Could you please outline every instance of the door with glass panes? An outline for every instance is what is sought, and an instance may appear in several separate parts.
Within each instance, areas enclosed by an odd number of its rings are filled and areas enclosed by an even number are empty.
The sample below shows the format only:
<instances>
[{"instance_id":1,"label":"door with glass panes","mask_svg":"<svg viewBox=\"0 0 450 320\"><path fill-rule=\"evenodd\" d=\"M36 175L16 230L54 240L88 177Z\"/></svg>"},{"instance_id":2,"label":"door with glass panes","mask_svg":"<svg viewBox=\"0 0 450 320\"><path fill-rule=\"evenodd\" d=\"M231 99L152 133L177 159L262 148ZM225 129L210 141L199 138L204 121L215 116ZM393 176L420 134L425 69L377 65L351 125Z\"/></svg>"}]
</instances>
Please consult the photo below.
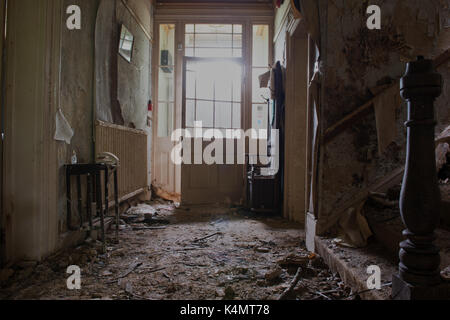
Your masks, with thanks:
<instances>
[{"instance_id":1,"label":"door with glass panes","mask_svg":"<svg viewBox=\"0 0 450 320\"><path fill-rule=\"evenodd\" d=\"M185 157L181 169L181 180L182 204L227 203L239 203L242 197L244 184L243 177L243 163L239 161L237 142L230 134L242 129L242 87L243 67L241 59L225 58L215 59L186 57L184 64L183 117L183 126L187 135L184 139L190 139L190 143L185 143L183 153L189 153L191 157Z\"/></svg>"},{"instance_id":2,"label":"door with glass panes","mask_svg":"<svg viewBox=\"0 0 450 320\"><path fill-rule=\"evenodd\" d=\"M190 152L190 161L184 161L181 167L181 191L183 204L229 203L239 203L243 197L244 179L244 165L238 161L237 148L237 140L227 139L227 131L243 129L243 55L242 51L243 35L241 24L185 24L185 55L183 67L183 89L182 122L183 127L192 138L190 145L185 144L182 152Z\"/></svg>"}]
</instances>

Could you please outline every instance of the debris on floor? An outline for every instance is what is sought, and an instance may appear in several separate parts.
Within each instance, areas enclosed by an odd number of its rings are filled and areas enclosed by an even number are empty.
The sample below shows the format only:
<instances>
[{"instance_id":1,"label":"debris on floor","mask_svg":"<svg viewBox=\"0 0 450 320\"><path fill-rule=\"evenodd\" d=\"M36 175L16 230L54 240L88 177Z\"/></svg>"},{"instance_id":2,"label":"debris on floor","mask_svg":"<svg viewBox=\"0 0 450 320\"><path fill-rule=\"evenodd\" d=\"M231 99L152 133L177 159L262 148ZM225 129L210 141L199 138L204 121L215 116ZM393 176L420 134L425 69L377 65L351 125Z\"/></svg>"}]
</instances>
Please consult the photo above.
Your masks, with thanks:
<instances>
[{"instance_id":1,"label":"debris on floor","mask_svg":"<svg viewBox=\"0 0 450 320\"><path fill-rule=\"evenodd\" d=\"M158 200L140 204L131 208L120 217L120 244L114 243L114 232L107 233L107 249L105 254L101 254L102 243L95 241L87 242L80 246L53 256L39 264L28 264L1 271L0 276L3 285L0 291L0 299L45 299L162 300L214 300L221 299L270 300L285 299L314 300L355 299L350 289L346 288L339 276L331 272L321 257L304 249L304 232L300 226L280 218L254 214L239 208L201 207L197 208L180 208L174 203ZM81 290L67 290L67 267L71 265L78 265L81 269Z\"/></svg>"},{"instance_id":2,"label":"debris on floor","mask_svg":"<svg viewBox=\"0 0 450 320\"><path fill-rule=\"evenodd\" d=\"M442 279L446 281L446 282L450 282L450 266L446 267L443 271L442 269L441 274Z\"/></svg>"},{"instance_id":3,"label":"debris on floor","mask_svg":"<svg viewBox=\"0 0 450 320\"><path fill-rule=\"evenodd\" d=\"M448 156L450 153L450 145L447 143L442 143L437 146L436 151L436 162L437 172L439 173L448 162Z\"/></svg>"},{"instance_id":4,"label":"debris on floor","mask_svg":"<svg viewBox=\"0 0 450 320\"><path fill-rule=\"evenodd\" d=\"M441 196L444 201L450 201L450 145L450 127L446 127L448 128L440 135L436 141L437 146L436 149L436 165L438 173L439 184L441 189Z\"/></svg>"},{"instance_id":5,"label":"debris on floor","mask_svg":"<svg viewBox=\"0 0 450 320\"><path fill-rule=\"evenodd\" d=\"M367 241L372 234L365 217L361 214L366 201L362 201L359 205L354 208L350 208L348 211L343 214L338 223L339 227L339 236L336 240L336 243L342 245L350 247L361 248L367 246Z\"/></svg>"}]
</instances>

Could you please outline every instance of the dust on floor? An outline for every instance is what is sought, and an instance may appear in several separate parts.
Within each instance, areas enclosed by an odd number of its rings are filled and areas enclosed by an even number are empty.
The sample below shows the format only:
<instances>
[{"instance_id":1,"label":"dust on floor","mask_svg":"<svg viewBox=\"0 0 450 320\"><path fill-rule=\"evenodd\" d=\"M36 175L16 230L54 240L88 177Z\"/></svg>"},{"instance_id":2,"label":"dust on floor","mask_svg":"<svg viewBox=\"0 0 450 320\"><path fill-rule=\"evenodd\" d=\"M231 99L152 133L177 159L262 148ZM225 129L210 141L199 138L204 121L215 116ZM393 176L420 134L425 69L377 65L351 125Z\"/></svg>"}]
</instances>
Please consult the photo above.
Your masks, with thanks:
<instances>
[{"instance_id":1,"label":"dust on floor","mask_svg":"<svg viewBox=\"0 0 450 320\"><path fill-rule=\"evenodd\" d=\"M306 300L321 299L353 299L350 289L346 288L337 274L332 274L321 258L306 251L304 244L304 233L301 226L277 217L264 217L236 208L177 208L172 204L159 200L129 209L122 217L119 245L114 242L114 232L107 233L107 249L105 254L101 253L102 243L92 241L48 259L41 264L23 263L11 269L11 274L0 294L0 299L104 299L199 300L230 299L261 300L292 299ZM81 266L81 290L67 290L67 268L70 264Z\"/></svg>"}]
</instances>

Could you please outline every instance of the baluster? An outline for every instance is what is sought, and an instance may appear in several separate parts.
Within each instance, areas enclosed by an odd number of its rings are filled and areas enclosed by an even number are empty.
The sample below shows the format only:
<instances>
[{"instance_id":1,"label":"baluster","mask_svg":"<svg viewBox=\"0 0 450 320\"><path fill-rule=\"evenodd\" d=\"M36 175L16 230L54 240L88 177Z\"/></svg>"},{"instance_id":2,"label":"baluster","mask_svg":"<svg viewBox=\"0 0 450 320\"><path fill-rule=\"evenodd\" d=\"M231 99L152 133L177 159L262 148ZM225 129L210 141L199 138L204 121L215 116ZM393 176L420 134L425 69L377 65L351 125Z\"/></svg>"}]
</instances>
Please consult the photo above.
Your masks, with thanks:
<instances>
[{"instance_id":1,"label":"baluster","mask_svg":"<svg viewBox=\"0 0 450 320\"><path fill-rule=\"evenodd\" d=\"M441 298L450 292L449 288L442 284L440 273L440 260L439 249L434 244L435 236L434 232L439 222L441 198L437 180L435 154L435 131L434 100L442 93L442 77L434 69L432 61L419 57L417 61L411 62L407 65L406 73L400 82L401 95L408 105L408 120L405 125L407 129L407 157L400 201L400 209L403 222L406 228L402 234L407 238L400 245L400 254L399 273L393 277L392 295L394 299L410 300L419 299L432 299Z\"/></svg>"}]
</instances>

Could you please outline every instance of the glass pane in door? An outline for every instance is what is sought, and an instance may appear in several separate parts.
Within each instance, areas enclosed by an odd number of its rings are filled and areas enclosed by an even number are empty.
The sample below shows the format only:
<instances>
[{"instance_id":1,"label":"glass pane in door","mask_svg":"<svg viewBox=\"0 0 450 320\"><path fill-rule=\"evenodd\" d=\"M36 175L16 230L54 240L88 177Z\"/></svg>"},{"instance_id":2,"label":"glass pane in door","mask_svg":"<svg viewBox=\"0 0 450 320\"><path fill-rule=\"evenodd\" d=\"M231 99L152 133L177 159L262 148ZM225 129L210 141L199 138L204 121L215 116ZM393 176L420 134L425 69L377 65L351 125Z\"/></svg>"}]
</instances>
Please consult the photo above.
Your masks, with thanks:
<instances>
[{"instance_id":1,"label":"glass pane in door","mask_svg":"<svg viewBox=\"0 0 450 320\"><path fill-rule=\"evenodd\" d=\"M237 129L241 128L242 73L243 71L242 64L240 59L198 59L186 59L185 98L185 128L192 128L195 121L202 121L203 128L231 129Z\"/></svg>"},{"instance_id":2,"label":"glass pane in door","mask_svg":"<svg viewBox=\"0 0 450 320\"><path fill-rule=\"evenodd\" d=\"M159 45L160 49L159 54L158 85L157 123L157 133L159 138L164 138L169 137L173 129L174 121L174 106L175 96L174 92L175 88L174 84L175 66L175 24L160 24L160 41Z\"/></svg>"}]
</instances>

